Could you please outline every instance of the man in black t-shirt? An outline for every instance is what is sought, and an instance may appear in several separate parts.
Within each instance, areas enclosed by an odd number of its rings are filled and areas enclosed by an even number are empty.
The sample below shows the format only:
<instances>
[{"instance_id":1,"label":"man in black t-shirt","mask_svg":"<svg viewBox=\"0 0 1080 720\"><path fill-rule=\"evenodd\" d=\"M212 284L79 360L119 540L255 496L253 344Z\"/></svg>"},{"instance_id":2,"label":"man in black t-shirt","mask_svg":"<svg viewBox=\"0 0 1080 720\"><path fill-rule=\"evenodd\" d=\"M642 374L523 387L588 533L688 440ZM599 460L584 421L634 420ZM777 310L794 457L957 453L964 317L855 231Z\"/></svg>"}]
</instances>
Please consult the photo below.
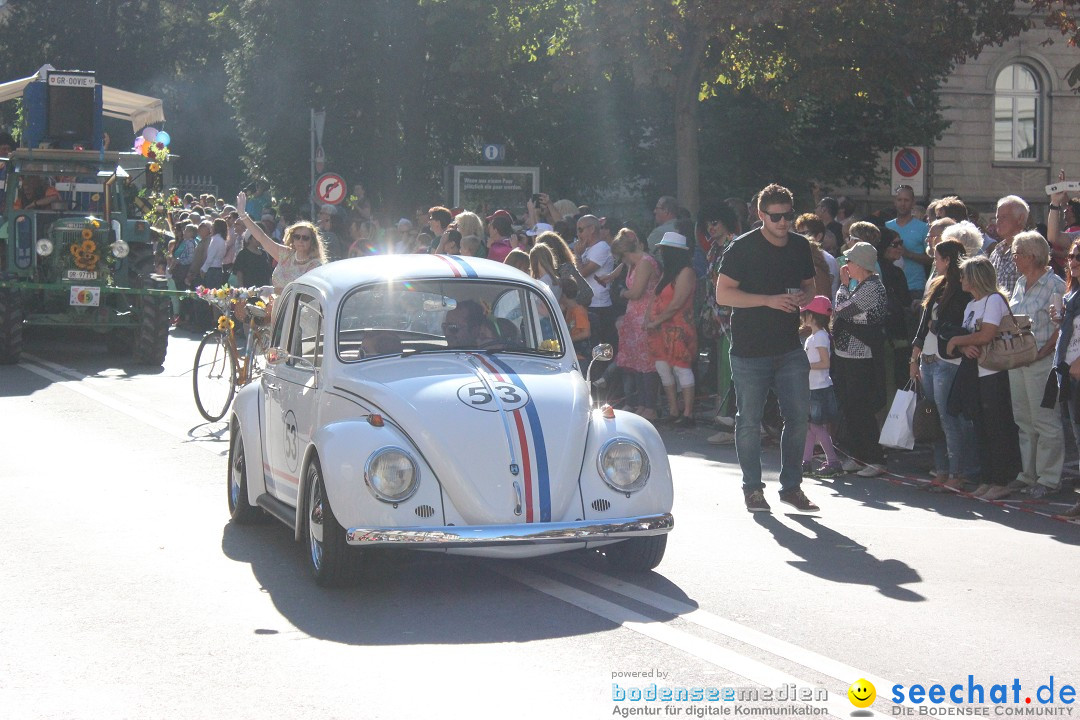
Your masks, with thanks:
<instances>
[{"instance_id":1,"label":"man in black t-shirt","mask_svg":"<svg viewBox=\"0 0 1080 720\"><path fill-rule=\"evenodd\" d=\"M810 403L809 362L798 338L801 308L814 297L815 275L808 239L789 231L795 216L791 191L775 184L767 186L758 196L757 209L762 226L732 241L722 256L716 290L716 304L732 306L730 359L737 400L735 443L743 478L744 498L748 511L767 512L771 509L762 492L760 426L769 389L775 391L785 423L781 439L780 501L806 512L817 512L819 508L807 499L801 488L802 474L801 462L807 429Z\"/></svg>"}]
</instances>

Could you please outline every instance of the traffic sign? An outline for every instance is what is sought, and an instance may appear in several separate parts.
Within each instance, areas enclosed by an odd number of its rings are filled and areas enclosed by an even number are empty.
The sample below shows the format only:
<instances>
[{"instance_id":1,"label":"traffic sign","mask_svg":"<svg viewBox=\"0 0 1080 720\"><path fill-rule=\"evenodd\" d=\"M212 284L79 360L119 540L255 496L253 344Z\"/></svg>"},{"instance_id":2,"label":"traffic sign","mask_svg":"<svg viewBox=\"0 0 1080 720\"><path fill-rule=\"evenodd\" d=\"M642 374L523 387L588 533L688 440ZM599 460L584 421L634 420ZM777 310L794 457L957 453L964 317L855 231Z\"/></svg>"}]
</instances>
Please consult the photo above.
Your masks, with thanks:
<instances>
[{"instance_id":1,"label":"traffic sign","mask_svg":"<svg viewBox=\"0 0 1080 720\"><path fill-rule=\"evenodd\" d=\"M926 194L926 176L925 147L902 147L895 150L892 155L891 171L893 189L902 184L911 186L917 199Z\"/></svg>"},{"instance_id":2,"label":"traffic sign","mask_svg":"<svg viewBox=\"0 0 1080 720\"><path fill-rule=\"evenodd\" d=\"M504 160L505 156L505 146L500 144L488 144L483 147L482 153L484 161L493 162L500 162Z\"/></svg>"},{"instance_id":3,"label":"traffic sign","mask_svg":"<svg viewBox=\"0 0 1080 720\"><path fill-rule=\"evenodd\" d=\"M315 189L316 196L320 203L324 204L335 205L342 203L345 198L347 188L344 178L335 173L325 173L316 180Z\"/></svg>"},{"instance_id":4,"label":"traffic sign","mask_svg":"<svg viewBox=\"0 0 1080 720\"><path fill-rule=\"evenodd\" d=\"M903 178L912 178L922 169L922 160L921 153L916 149L909 147L905 147L897 152L894 162L897 171Z\"/></svg>"}]
</instances>

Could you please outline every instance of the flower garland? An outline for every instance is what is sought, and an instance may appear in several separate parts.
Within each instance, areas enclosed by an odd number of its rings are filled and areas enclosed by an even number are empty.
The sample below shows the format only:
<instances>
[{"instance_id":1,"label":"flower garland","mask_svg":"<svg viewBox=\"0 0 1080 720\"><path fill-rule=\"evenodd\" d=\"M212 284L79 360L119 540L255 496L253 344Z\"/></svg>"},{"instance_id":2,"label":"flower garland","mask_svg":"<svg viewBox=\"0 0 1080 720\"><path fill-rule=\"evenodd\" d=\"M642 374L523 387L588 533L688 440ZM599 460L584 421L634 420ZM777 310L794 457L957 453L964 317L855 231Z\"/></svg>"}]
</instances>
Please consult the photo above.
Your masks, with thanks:
<instances>
[{"instance_id":1,"label":"flower garland","mask_svg":"<svg viewBox=\"0 0 1080 720\"><path fill-rule=\"evenodd\" d=\"M267 302L262 299L260 294L262 289L259 287L235 288L225 285L220 288L207 288L201 285L195 288L196 296L214 305L223 313L218 322L218 329L223 331L234 326L230 324L226 327L224 322L229 311L239 319L244 321L247 309L256 309L255 317L265 317L268 307Z\"/></svg>"}]
</instances>

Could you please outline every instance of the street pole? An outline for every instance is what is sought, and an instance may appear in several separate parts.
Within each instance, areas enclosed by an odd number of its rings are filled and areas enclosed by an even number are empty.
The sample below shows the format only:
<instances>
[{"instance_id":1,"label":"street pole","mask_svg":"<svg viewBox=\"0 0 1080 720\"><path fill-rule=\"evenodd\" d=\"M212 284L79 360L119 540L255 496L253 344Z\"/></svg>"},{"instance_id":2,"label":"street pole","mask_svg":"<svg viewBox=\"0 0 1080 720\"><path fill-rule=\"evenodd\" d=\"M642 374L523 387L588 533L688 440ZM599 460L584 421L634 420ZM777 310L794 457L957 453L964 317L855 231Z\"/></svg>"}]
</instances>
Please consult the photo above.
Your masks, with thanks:
<instances>
[{"instance_id":1,"label":"street pole","mask_svg":"<svg viewBox=\"0 0 1080 720\"><path fill-rule=\"evenodd\" d=\"M310 115L309 129L310 141L310 172L309 193L310 215L312 219L316 218L314 196L315 168L315 113L314 108L310 108Z\"/></svg>"}]
</instances>

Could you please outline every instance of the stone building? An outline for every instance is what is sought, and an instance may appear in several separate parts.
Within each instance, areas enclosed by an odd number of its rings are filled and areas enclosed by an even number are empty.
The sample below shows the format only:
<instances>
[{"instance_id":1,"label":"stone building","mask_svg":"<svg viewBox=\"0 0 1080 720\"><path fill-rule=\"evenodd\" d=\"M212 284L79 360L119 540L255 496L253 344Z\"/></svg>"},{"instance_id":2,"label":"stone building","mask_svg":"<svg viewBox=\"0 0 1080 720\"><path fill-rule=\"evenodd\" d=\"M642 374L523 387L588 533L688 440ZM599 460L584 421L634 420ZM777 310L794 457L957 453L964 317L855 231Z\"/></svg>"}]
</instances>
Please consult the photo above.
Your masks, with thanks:
<instances>
[{"instance_id":1,"label":"stone building","mask_svg":"<svg viewBox=\"0 0 1080 720\"><path fill-rule=\"evenodd\" d=\"M982 213L992 212L998 198L1008 194L1019 194L1033 206L1032 222L1042 222L1048 202L1044 186L1056 181L1060 169L1065 169L1068 178L1080 180L1080 97L1068 84L1065 77L1080 61L1080 50L1069 47L1058 31L1038 26L999 46L986 47L980 55L958 66L940 89L944 118L952 123L934 146L925 149L925 190L923 200L956 194ZM872 188L846 188L833 191L851 198L868 210L891 205L891 184ZM891 172L892 155L881 160ZM1043 45L1047 38L1054 38L1053 45Z\"/></svg>"}]
</instances>

